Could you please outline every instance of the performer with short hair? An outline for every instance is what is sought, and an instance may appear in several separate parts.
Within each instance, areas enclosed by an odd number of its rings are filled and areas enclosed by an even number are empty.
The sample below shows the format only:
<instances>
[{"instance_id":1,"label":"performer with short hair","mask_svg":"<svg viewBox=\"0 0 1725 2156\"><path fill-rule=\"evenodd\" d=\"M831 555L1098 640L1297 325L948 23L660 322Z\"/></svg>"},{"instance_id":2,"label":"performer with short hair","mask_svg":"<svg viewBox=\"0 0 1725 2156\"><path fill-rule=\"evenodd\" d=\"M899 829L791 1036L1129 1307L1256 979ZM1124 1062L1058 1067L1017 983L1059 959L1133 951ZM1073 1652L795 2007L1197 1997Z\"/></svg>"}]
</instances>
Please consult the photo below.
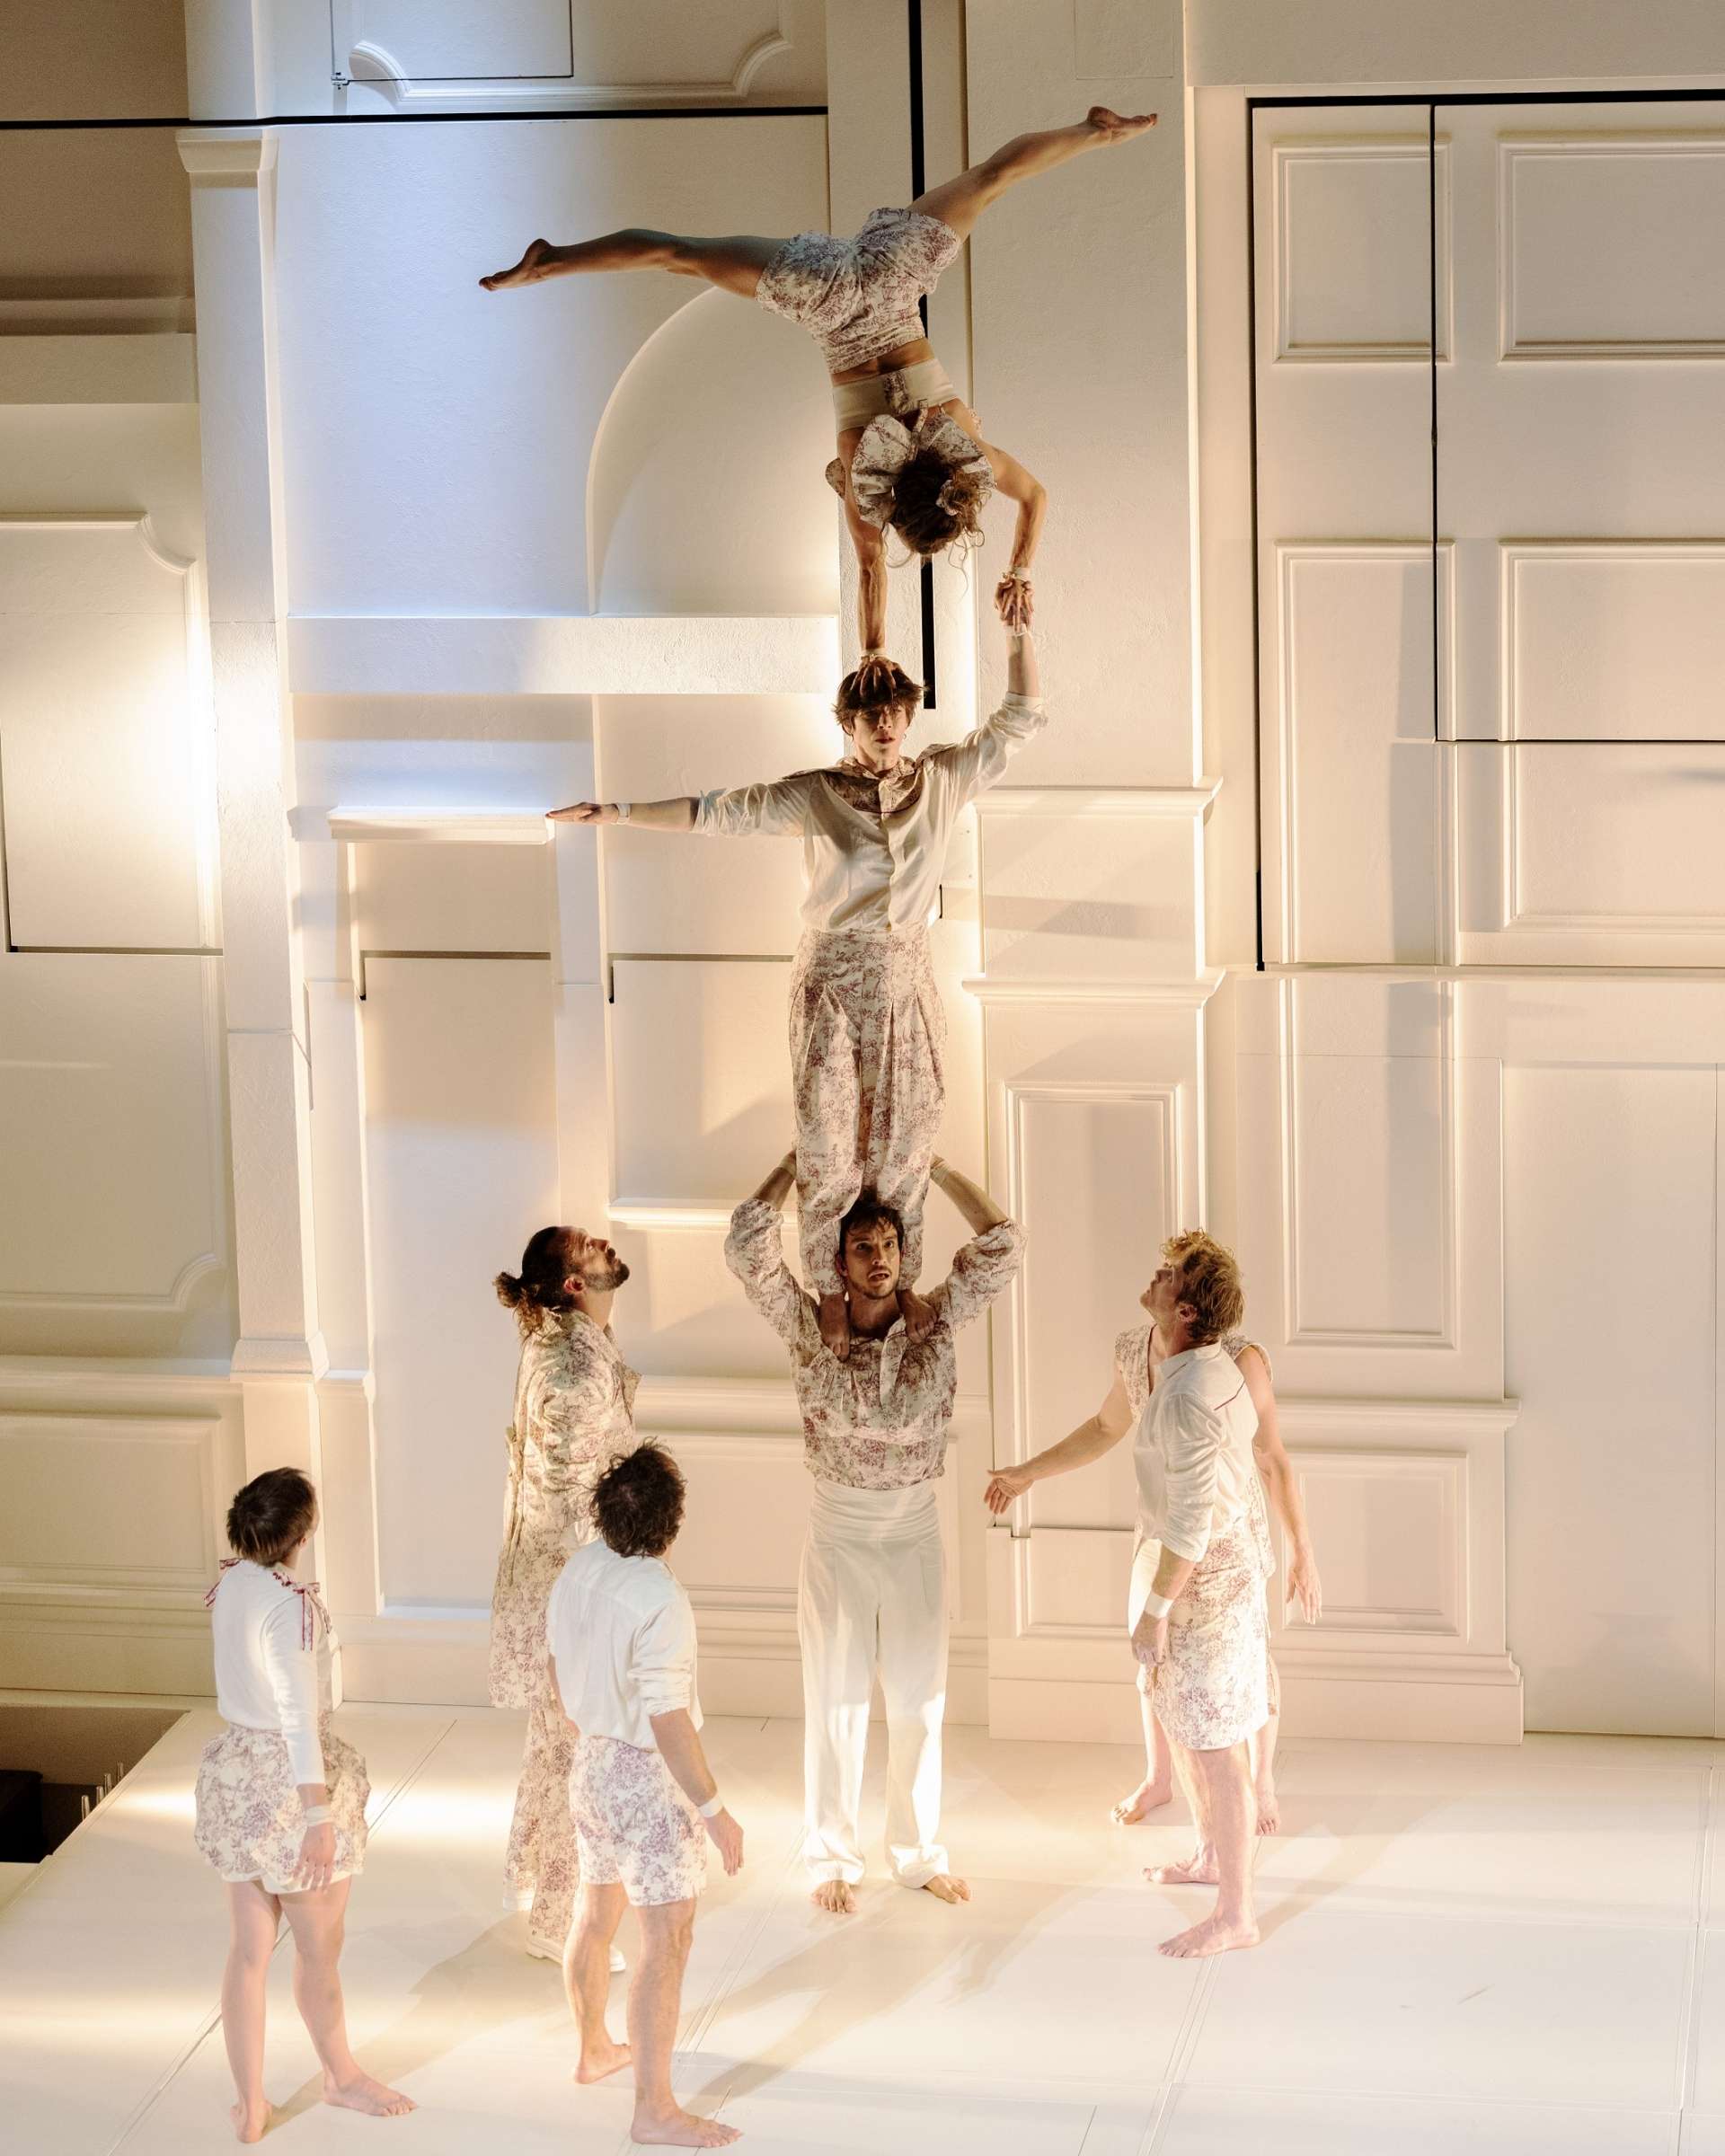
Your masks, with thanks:
<instances>
[{"instance_id":1,"label":"performer with short hair","mask_svg":"<svg viewBox=\"0 0 1725 2156\"><path fill-rule=\"evenodd\" d=\"M1187 1863L1150 1869L1156 1883L1216 1885L1219 1893L1213 1915L1162 1943L1162 1952L1181 1957L1207 1956L1257 1943L1249 1869L1255 1827L1247 1741L1267 1720L1269 1655L1264 1570L1251 1518L1256 1412L1246 1381L1222 1346L1243 1314L1243 1293L1234 1255L1199 1230L1169 1239L1163 1262L1142 1298L1166 1352L1137 1416L1134 1449L1139 1507L1127 1625L1155 1713L1165 1728L1191 1807L1199 1845ZM1109 1394L1098 1413L1057 1445L992 1479L985 1497L990 1510L1000 1514L1030 1483L1083 1466L1112 1448L1135 1425L1133 1381L1117 1361ZM1116 1344L1122 1351L1145 1336L1136 1328Z\"/></svg>"},{"instance_id":2,"label":"performer with short hair","mask_svg":"<svg viewBox=\"0 0 1725 2156\"><path fill-rule=\"evenodd\" d=\"M294 1997L322 2064L323 2101L379 2117L416 2109L413 2100L367 2073L349 2047L339 1965L350 1881L364 1868L369 1785L364 1760L330 1727L333 1633L315 1581L298 1578L319 1519L315 1489L297 1469L281 1468L256 1477L234 1496L227 1514L226 1534L234 1551L205 1600L212 1611L217 1705L227 1727L202 1752L196 1788L195 1843L226 1884L232 1938L220 1994L224 2038L238 2095L229 2115L241 2143L258 2143L273 2120L261 2084L268 1972L284 1912L295 1940Z\"/></svg>"},{"instance_id":3,"label":"performer with short hair","mask_svg":"<svg viewBox=\"0 0 1725 2156\"><path fill-rule=\"evenodd\" d=\"M529 1900L528 1952L561 1964L579 1878L567 1799L571 1746L546 1681L545 1612L551 1591L571 1551L593 1538L590 1491L606 1462L635 1444L632 1408L639 1378L622 1356L609 1324L615 1295L630 1271L607 1241L561 1224L538 1230L526 1246L519 1276L501 1272L493 1283L500 1299L515 1312L522 1337L511 1427L505 1537L494 1586L489 1675L492 1705L529 1710L526 1748L505 1861L510 1904Z\"/></svg>"},{"instance_id":4,"label":"performer with short hair","mask_svg":"<svg viewBox=\"0 0 1725 2156\"><path fill-rule=\"evenodd\" d=\"M613 1460L592 1489L596 1537L572 1554L552 1592L547 1616L551 1691L571 1742L571 1798L582 1883L581 1912L563 1955L566 1993L581 2037L577 2081L597 2081L632 2062L637 2099L631 2139L638 2143L715 2148L738 2140L739 2130L682 2110L672 2091L670 2072L697 1898L705 1886L705 1841L712 1839L730 1875L743 1863L743 1833L721 1799L699 1736L695 1624L687 1595L664 1560L682 1523L686 1485L673 1457L650 1441ZM626 2002L627 2046L614 2043L606 2027L609 1956L625 1903L636 1911L643 1946Z\"/></svg>"},{"instance_id":5,"label":"performer with short hair","mask_svg":"<svg viewBox=\"0 0 1725 2156\"><path fill-rule=\"evenodd\" d=\"M1022 1262L1023 1234L981 1188L937 1157L932 1173L974 1232L931 1299L935 1322L921 1342L909 1339L899 1308L900 1222L891 1208L866 1191L839 1224L836 1250L849 1299L850 1355L842 1361L824 1343L815 1304L783 1262L780 1215L794 1179L795 1154L788 1154L732 1215L725 1260L789 1349L815 1493L798 1589L805 1710L805 1853L818 1907L850 1914L864 1869L858 1825L871 1691L879 1673L888 1719L887 1842L894 1879L952 1904L970 1898L938 1838L948 1636L944 1556L935 1504L956 1390L955 1334L1007 1286Z\"/></svg>"}]
</instances>

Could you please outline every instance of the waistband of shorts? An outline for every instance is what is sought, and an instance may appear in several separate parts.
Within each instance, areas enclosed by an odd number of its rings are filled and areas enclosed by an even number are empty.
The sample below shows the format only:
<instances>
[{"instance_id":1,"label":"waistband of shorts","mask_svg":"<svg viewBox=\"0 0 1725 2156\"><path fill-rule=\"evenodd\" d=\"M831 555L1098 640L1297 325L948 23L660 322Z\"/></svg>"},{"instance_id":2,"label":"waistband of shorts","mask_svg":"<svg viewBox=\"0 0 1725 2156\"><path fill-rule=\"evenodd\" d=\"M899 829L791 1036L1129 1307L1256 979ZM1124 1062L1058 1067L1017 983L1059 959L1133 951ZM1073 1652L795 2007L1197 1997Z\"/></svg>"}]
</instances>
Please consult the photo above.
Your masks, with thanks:
<instances>
[{"instance_id":1,"label":"waistband of shorts","mask_svg":"<svg viewBox=\"0 0 1725 2156\"><path fill-rule=\"evenodd\" d=\"M836 952L861 945L874 944L907 951L917 951L927 949L930 932L928 923L917 923L870 928L837 929L804 926L801 932L801 943L806 949L829 949Z\"/></svg>"},{"instance_id":2,"label":"waistband of shorts","mask_svg":"<svg viewBox=\"0 0 1725 2156\"><path fill-rule=\"evenodd\" d=\"M956 399L959 393L942 363L936 357L900 368L831 385L836 421L839 431L866 426L871 419L892 411L894 400L889 384L897 385L901 405L915 407L937 406Z\"/></svg>"},{"instance_id":3,"label":"waistband of shorts","mask_svg":"<svg viewBox=\"0 0 1725 2156\"><path fill-rule=\"evenodd\" d=\"M810 1529L828 1528L880 1532L913 1532L937 1521L936 1478L894 1489L865 1489L839 1484L817 1477L813 1479L814 1496L809 1516Z\"/></svg>"}]
</instances>

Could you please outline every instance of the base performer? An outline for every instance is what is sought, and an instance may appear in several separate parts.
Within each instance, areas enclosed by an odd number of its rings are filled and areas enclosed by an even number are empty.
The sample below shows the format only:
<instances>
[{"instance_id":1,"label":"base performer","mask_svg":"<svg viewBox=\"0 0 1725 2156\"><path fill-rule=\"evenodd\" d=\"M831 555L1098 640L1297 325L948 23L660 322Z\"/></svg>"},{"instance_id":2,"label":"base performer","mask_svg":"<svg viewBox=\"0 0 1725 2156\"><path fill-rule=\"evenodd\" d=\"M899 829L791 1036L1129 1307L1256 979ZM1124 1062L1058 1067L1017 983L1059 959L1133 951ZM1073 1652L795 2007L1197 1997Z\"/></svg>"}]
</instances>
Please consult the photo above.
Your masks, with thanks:
<instances>
[{"instance_id":1,"label":"base performer","mask_svg":"<svg viewBox=\"0 0 1725 2156\"><path fill-rule=\"evenodd\" d=\"M1243 1295L1234 1256L1199 1231L1172 1238L1143 1302L1166 1351L1136 1418L1134 1455L1139 1502L1127 1624L1141 1673L1190 1800L1199 1846L1185 1865L1153 1868L1146 1875L1160 1883L1216 1885L1214 1914L1163 1943L1162 1951L1178 1957L1207 1956L1258 1943L1251 1887L1251 1855L1256 1830L1247 1742L1267 1721L1269 1657L1264 1567L1252 1519L1256 1413L1245 1379L1222 1345L1243 1315ZM1099 1412L1058 1445L990 1480L986 1502L1001 1513L1029 1483L1084 1465L1110 1450L1134 1426L1135 1385L1117 1362L1108 1396ZM1120 1349L1146 1339L1141 1327L1121 1336Z\"/></svg>"},{"instance_id":2,"label":"base performer","mask_svg":"<svg viewBox=\"0 0 1725 2156\"><path fill-rule=\"evenodd\" d=\"M664 1560L682 1522L685 1483L673 1458L650 1442L614 1461L592 1491L597 1537L573 1554L553 1589L547 1616L552 1690L571 1744L571 1796L583 1886L579 1920L569 1939L563 1962L567 1995L581 2038L577 2082L596 2082L632 2062L636 2092L632 2142L689 2147L721 2147L739 2139L739 2130L682 2110L672 2092L670 2075L682 1987L710 1837L730 1875L742 1866L743 1831L722 1804L703 1750L695 1683L696 1634L690 1601ZM615 2044L606 2028L609 1957L625 1904L635 1910L643 1945L626 2002L627 2046Z\"/></svg>"},{"instance_id":3,"label":"base performer","mask_svg":"<svg viewBox=\"0 0 1725 2156\"><path fill-rule=\"evenodd\" d=\"M286 1914L295 1942L294 1996L322 2065L323 2101L376 2116L398 2116L417 2108L412 2099L378 2081L358 2063L349 2046L339 1965L350 1882L364 1867L368 1781L363 1759L330 1727L332 1630L315 1582L296 1577L318 1522L315 1489L297 1470L267 1471L237 1492L227 1515L227 1538L234 1551L206 1600L212 1611L217 1705L227 1727L203 1751L196 1787L195 1843L226 1883L232 1939L221 1992L222 2029L238 2097L229 2115L240 2143L258 2143L273 2121L262 2085L267 1981L281 1917Z\"/></svg>"},{"instance_id":4,"label":"base performer","mask_svg":"<svg viewBox=\"0 0 1725 2156\"><path fill-rule=\"evenodd\" d=\"M571 1744L547 1682L545 1624L549 1595L571 1551L591 1539L590 1492L606 1462L634 1445L632 1406L638 1378L622 1356L608 1322L615 1295L630 1273L609 1243L570 1226L540 1229L526 1247L519 1276L501 1272L494 1284L499 1297L517 1316L522 1337L511 1427L505 1537L493 1592L489 1688L493 1706L529 1710L526 1744L505 1863L510 1902L529 1901L528 1952L561 1963L579 1881L568 1799Z\"/></svg>"},{"instance_id":5,"label":"base performer","mask_svg":"<svg viewBox=\"0 0 1725 2156\"><path fill-rule=\"evenodd\" d=\"M555 819L608 825L622 820L657 830L801 837L804 859L803 930L792 972L788 1002L803 1277L818 1298L820 1331L836 1356L848 1353L845 1295L837 1262L837 1224L865 1187L898 1213L902 1238L900 1308L914 1339L934 1321L924 1299L913 1293L921 1266L922 1210L943 1100L945 1015L930 961L929 933L949 841L964 808L1003 778L1010 758L1046 726L1035 647L1026 632L1010 636L1006 694L998 711L962 739L907 758L902 748L923 690L896 667L856 670L842 682L835 711L850 751L837 764L704 795L636 804L582 803L553 812Z\"/></svg>"},{"instance_id":6,"label":"base performer","mask_svg":"<svg viewBox=\"0 0 1725 2156\"><path fill-rule=\"evenodd\" d=\"M893 1212L867 1192L847 1214L835 1239L849 1299L850 1356L841 1362L823 1342L814 1303L783 1262L780 1215L793 1181L795 1155L790 1153L732 1215L726 1261L789 1349L815 1493L800 1576L799 1612L805 1710L805 1853L818 1907L849 1914L864 1869L858 1824L871 1698L878 1672L888 1719L887 1842L894 1879L951 1904L969 1898L938 1838L948 1636L944 1558L935 1504L956 1387L955 1333L1004 1289L1022 1262L1023 1235L982 1190L937 1157L932 1173L975 1233L931 1299L936 1322L920 1343L908 1339L898 1304L900 1224Z\"/></svg>"}]
</instances>

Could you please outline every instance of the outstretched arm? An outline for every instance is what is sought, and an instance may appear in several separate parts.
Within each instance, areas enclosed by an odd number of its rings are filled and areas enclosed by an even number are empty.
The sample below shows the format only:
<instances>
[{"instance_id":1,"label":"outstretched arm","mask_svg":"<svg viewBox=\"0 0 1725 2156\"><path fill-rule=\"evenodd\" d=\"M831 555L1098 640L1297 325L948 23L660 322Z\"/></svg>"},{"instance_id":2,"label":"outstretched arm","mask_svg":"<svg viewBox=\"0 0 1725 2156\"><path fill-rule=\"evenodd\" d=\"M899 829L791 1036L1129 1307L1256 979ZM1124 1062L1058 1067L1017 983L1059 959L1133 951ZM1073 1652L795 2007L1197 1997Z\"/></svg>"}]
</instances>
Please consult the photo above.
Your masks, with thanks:
<instances>
[{"instance_id":1,"label":"outstretched arm","mask_svg":"<svg viewBox=\"0 0 1725 2156\"><path fill-rule=\"evenodd\" d=\"M1132 1427L1133 1418L1123 1375L1117 1368L1110 1391L1099 1410L1064 1439L1016 1467L996 1471L986 1488L985 1501L989 1510L999 1515L1035 1481L1086 1466L1112 1448Z\"/></svg>"},{"instance_id":2,"label":"outstretched arm","mask_svg":"<svg viewBox=\"0 0 1725 2156\"><path fill-rule=\"evenodd\" d=\"M1007 1216L986 1192L937 1154L931 1164L930 1180L951 1198L974 1234L978 1235L1005 1221Z\"/></svg>"},{"instance_id":3,"label":"outstretched arm","mask_svg":"<svg viewBox=\"0 0 1725 2156\"><path fill-rule=\"evenodd\" d=\"M650 802L631 803L629 819L631 826L650 829L683 833L694 830L698 805L695 797L684 796ZM549 820L589 825L614 825L621 821L619 804L585 801L547 812Z\"/></svg>"},{"instance_id":4,"label":"outstretched arm","mask_svg":"<svg viewBox=\"0 0 1725 2156\"><path fill-rule=\"evenodd\" d=\"M1050 171L1089 150L1119 145L1146 132L1157 123L1155 113L1124 118L1101 106L1092 107L1084 120L1063 128L1029 133L1013 138L979 164L917 198L912 207L923 214L938 218L961 238L968 236L979 215L1013 183Z\"/></svg>"},{"instance_id":5,"label":"outstretched arm","mask_svg":"<svg viewBox=\"0 0 1725 2156\"><path fill-rule=\"evenodd\" d=\"M1287 1590L1289 1600L1296 1600L1307 1623L1316 1623L1322 1612L1322 1591L1298 1481L1280 1436L1273 1387L1261 1354L1250 1347L1235 1358L1260 1418L1252 1442L1255 1463L1269 1492L1270 1503L1287 1536L1290 1551Z\"/></svg>"},{"instance_id":6,"label":"outstretched arm","mask_svg":"<svg viewBox=\"0 0 1725 2156\"><path fill-rule=\"evenodd\" d=\"M845 475L843 500L846 523L858 566L858 627L863 653L882 651L887 632L888 570L884 536L880 529L861 516L853 496L848 474L862 430L847 429L838 438L840 469Z\"/></svg>"}]
</instances>

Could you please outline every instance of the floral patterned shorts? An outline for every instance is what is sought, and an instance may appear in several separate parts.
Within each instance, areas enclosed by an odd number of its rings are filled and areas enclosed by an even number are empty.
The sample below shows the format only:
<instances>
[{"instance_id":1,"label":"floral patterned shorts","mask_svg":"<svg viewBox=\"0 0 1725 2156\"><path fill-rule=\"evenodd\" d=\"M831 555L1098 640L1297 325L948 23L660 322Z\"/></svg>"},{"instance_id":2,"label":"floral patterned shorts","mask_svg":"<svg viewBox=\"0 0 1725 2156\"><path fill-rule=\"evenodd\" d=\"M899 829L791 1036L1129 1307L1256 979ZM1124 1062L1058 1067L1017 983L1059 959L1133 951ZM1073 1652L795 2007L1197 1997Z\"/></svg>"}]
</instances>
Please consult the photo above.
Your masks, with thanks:
<instances>
[{"instance_id":1,"label":"floral patterned shorts","mask_svg":"<svg viewBox=\"0 0 1725 2156\"><path fill-rule=\"evenodd\" d=\"M623 1884L632 1906L656 1906L696 1897L704 1888L706 1868L706 1830L696 1808L675 1781L659 1753L611 1738L581 1735L576 1739L570 1780L570 1807L574 1822L583 1885Z\"/></svg>"},{"instance_id":2,"label":"floral patterned shorts","mask_svg":"<svg viewBox=\"0 0 1725 2156\"><path fill-rule=\"evenodd\" d=\"M195 1844L229 1884L255 1878L272 1895L303 1891L295 1884L305 1833L303 1809L285 1741L279 1732L230 1724L202 1752L196 1788ZM364 1759L324 1723L320 1730L336 1841L335 1879L358 1874L363 1869L367 1834L365 1814L370 1789Z\"/></svg>"},{"instance_id":3,"label":"floral patterned shorts","mask_svg":"<svg viewBox=\"0 0 1725 2156\"><path fill-rule=\"evenodd\" d=\"M1267 1601L1263 1568L1249 1521L1243 1521L1213 1541L1169 1613L1167 1661L1155 1673L1140 1669L1140 1688L1150 1692L1155 1715L1172 1742L1193 1751L1226 1749L1247 1739L1264 1725L1269 1710Z\"/></svg>"}]
</instances>

